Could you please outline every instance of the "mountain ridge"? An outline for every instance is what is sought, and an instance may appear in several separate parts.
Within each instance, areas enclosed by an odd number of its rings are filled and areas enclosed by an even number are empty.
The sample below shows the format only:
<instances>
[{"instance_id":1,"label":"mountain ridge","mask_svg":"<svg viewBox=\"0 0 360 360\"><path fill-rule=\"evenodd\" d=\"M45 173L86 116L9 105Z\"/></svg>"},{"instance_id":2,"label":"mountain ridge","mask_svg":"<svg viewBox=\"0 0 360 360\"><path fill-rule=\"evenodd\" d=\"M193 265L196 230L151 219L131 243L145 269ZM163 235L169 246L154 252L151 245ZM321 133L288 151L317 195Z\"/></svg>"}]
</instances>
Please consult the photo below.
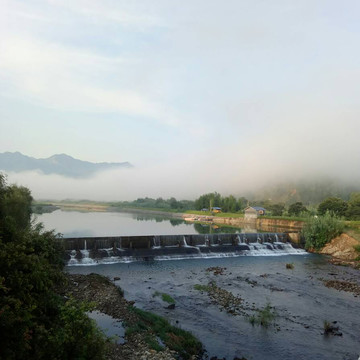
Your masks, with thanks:
<instances>
[{"instance_id":1,"label":"mountain ridge","mask_svg":"<svg viewBox=\"0 0 360 360\"><path fill-rule=\"evenodd\" d=\"M25 155L17 151L18 152L8 152L0 153L0 170L5 171L17 172L32 171L40 171L46 175L53 174L61 175L66 177L85 178L102 171L113 169L128 169L134 167L128 162L100 162L96 163L80 160L64 153L59 154L55 154L47 158L36 158Z\"/></svg>"}]
</instances>

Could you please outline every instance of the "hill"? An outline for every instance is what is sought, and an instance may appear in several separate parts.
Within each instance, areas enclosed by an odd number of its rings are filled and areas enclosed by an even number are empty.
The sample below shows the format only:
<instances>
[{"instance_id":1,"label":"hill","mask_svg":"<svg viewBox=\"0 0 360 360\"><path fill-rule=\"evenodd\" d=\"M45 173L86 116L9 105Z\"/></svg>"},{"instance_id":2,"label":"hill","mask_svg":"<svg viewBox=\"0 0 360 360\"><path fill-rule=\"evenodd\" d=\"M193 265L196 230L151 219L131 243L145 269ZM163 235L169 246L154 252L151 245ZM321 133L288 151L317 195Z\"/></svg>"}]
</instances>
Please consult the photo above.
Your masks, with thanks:
<instances>
[{"instance_id":1,"label":"hill","mask_svg":"<svg viewBox=\"0 0 360 360\"><path fill-rule=\"evenodd\" d=\"M98 163L94 163L77 159L65 154L57 154L48 158L40 159L35 158L24 155L19 152L7 152L3 153L0 153L0 170L13 172L34 171L40 171L45 174L56 174L68 177L76 177L74 178L88 177L98 172L113 169L118 169L131 168L132 166L129 162L113 163L104 162Z\"/></svg>"}]
</instances>

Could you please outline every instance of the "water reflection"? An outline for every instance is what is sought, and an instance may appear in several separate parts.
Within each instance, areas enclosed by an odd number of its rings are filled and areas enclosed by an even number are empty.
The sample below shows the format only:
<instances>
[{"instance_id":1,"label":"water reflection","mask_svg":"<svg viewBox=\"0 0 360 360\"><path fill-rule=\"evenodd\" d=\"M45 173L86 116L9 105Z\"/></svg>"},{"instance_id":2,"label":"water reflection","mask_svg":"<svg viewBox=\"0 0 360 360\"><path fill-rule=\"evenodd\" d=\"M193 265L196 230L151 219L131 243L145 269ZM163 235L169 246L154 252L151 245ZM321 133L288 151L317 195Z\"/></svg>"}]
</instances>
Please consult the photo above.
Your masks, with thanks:
<instances>
[{"instance_id":1,"label":"water reflection","mask_svg":"<svg viewBox=\"0 0 360 360\"><path fill-rule=\"evenodd\" d=\"M182 235L228 233L245 233L272 232L285 232L280 228L256 229L249 225L243 227L223 226L211 223L190 223L186 222L181 218L172 217L171 215L167 216L148 214L138 214L122 212L92 212L64 211L59 209L51 213L46 213L36 216L36 221L43 223L46 230L54 230L64 235L64 237L105 236L131 236L154 235Z\"/></svg>"}]
</instances>

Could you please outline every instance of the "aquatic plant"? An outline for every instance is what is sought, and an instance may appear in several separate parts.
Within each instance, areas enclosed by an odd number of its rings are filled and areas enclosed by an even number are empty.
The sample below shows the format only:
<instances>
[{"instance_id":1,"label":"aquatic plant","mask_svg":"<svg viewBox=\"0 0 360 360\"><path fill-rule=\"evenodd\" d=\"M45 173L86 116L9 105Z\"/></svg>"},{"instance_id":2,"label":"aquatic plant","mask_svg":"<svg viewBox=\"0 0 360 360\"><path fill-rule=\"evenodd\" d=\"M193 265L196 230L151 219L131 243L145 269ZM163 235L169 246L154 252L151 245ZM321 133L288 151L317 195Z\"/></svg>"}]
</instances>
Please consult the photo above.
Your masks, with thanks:
<instances>
[{"instance_id":1,"label":"aquatic plant","mask_svg":"<svg viewBox=\"0 0 360 360\"><path fill-rule=\"evenodd\" d=\"M163 301L168 303L170 304L174 304L175 302L175 301L169 294L163 293L162 294L162 299Z\"/></svg>"},{"instance_id":2,"label":"aquatic plant","mask_svg":"<svg viewBox=\"0 0 360 360\"><path fill-rule=\"evenodd\" d=\"M257 310L257 314L255 315L250 316L249 321L252 325L259 325L268 328L272 323L275 319L277 315L275 311L273 310L271 305L269 301L262 310Z\"/></svg>"},{"instance_id":3,"label":"aquatic plant","mask_svg":"<svg viewBox=\"0 0 360 360\"><path fill-rule=\"evenodd\" d=\"M194 289L200 291L204 292L208 292L210 291L212 287L211 285L207 285L195 284L194 287Z\"/></svg>"},{"instance_id":4,"label":"aquatic plant","mask_svg":"<svg viewBox=\"0 0 360 360\"><path fill-rule=\"evenodd\" d=\"M168 294L164 293L161 293L157 291L155 291L152 296L154 297L161 296L161 297L163 301L168 303L171 304L175 304L175 300Z\"/></svg>"},{"instance_id":5,"label":"aquatic plant","mask_svg":"<svg viewBox=\"0 0 360 360\"><path fill-rule=\"evenodd\" d=\"M325 320L324 321L323 326L325 334L326 332L327 334L330 330L331 332L332 327L331 323L329 321Z\"/></svg>"}]
</instances>

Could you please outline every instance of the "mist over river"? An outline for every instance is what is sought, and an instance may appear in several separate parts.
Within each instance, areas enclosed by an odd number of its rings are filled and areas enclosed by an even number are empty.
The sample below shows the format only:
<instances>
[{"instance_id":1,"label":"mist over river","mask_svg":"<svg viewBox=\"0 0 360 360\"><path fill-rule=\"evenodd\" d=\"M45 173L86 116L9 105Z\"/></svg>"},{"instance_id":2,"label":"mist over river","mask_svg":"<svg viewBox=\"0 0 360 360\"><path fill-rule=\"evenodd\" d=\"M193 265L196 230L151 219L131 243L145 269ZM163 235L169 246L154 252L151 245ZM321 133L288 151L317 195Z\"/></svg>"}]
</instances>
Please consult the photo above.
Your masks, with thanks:
<instances>
[{"instance_id":1,"label":"mist over river","mask_svg":"<svg viewBox=\"0 0 360 360\"><path fill-rule=\"evenodd\" d=\"M119 277L115 283L122 288L126 299L135 301L135 306L166 317L172 324L192 332L203 344L207 351L206 357L216 356L230 360L236 356L254 360L340 360L357 360L360 354L360 302L357 294L326 287L324 281L329 280L346 281L360 285L358 270L330 265L325 256L305 253L301 255L265 256L249 256L170 260L159 261L155 260L110 264L99 264L95 266L66 266L66 272L87 274L95 272L113 279ZM87 213L58 211L38 216L38 220L43 222L46 229L54 228L66 237L85 236L94 236L188 234L215 230L184 223L177 219L155 218L151 216L121 213ZM240 311L229 312L204 291L195 290L194 285L209 285L211 282L226 293L241 298ZM267 328L249 323L249 318L265 307L268 302L276 313L275 322ZM339 327L340 336L324 335L324 320ZM175 301L175 308L171 310L156 292L169 294ZM286 268L286 264L293 264L293 269ZM219 273L210 268L222 269Z\"/></svg>"}]
</instances>

